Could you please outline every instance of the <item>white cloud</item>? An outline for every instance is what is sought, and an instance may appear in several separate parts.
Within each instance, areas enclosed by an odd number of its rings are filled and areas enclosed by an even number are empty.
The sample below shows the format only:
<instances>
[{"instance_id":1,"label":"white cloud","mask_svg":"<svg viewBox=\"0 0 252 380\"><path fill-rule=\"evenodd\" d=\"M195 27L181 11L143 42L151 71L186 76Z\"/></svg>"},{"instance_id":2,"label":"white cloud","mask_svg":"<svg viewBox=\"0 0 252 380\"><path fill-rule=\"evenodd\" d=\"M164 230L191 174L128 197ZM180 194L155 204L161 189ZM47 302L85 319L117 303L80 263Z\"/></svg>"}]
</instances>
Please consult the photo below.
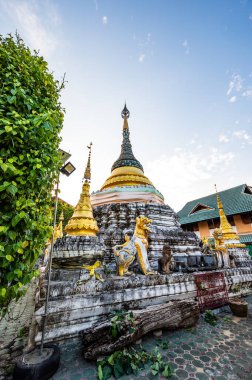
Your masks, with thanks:
<instances>
[{"instance_id":1,"label":"white cloud","mask_svg":"<svg viewBox=\"0 0 252 380\"><path fill-rule=\"evenodd\" d=\"M230 103L235 102L238 100L238 96L241 96L247 98L251 98L252 100L252 95L251 76L251 72L246 79L242 78L241 75L237 74L232 74L231 79L228 85L228 89L226 94Z\"/></svg>"},{"instance_id":2,"label":"white cloud","mask_svg":"<svg viewBox=\"0 0 252 380\"><path fill-rule=\"evenodd\" d=\"M246 89L242 94L242 96L250 98L252 98L252 89Z\"/></svg>"},{"instance_id":3,"label":"white cloud","mask_svg":"<svg viewBox=\"0 0 252 380\"><path fill-rule=\"evenodd\" d=\"M207 195L213 191L213 184L217 182L225 181L224 176L230 173L228 169L233 162L235 156L233 152L223 152L219 149L213 147L206 150L202 146L200 150L175 149L172 155L163 155L159 158L145 165L145 171L147 175L158 189L163 192L166 198L166 202L177 210L183 206L186 202L199 196Z\"/></svg>"},{"instance_id":4,"label":"white cloud","mask_svg":"<svg viewBox=\"0 0 252 380\"><path fill-rule=\"evenodd\" d=\"M225 135L221 134L223 135L220 135L218 140L220 141L218 142L225 142L225 143L229 142L229 138Z\"/></svg>"},{"instance_id":5,"label":"white cloud","mask_svg":"<svg viewBox=\"0 0 252 380\"><path fill-rule=\"evenodd\" d=\"M249 18L252 22L252 12L249 16Z\"/></svg>"},{"instance_id":6,"label":"white cloud","mask_svg":"<svg viewBox=\"0 0 252 380\"><path fill-rule=\"evenodd\" d=\"M107 25L108 23L108 17L107 16L103 16L102 19L102 21L103 25Z\"/></svg>"},{"instance_id":7,"label":"white cloud","mask_svg":"<svg viewBox=\"0 0 252 380\"><path fill-rule=\"evenodd\" d=\"M182 44L182 45L184 49L185 54L189 54L190 53L188 41L186 40L184 40Z\"/></svg>"},{"instance_id":8,"label":"white cloud","mask_svg":"<svg viewBox=\"0 0 252 380\"><path fill-rule=\"evenodd\" d=\"M140 54L139 58L138 59L138 60L141 64L143 62L145 58L145 54Z\"/></svg>"},{"instance_id":9,"label":"white cloud","mask_svg":"<svg viewBox=\"0 0 252 380\"><path fill-rule=\"evenodd\" d=\"M15 0L0 0L0 7L8 16L16 26L18 32L33 49L40 50L41 53L47 56L54 52L59 43L58 39L55 32L56 27L60 24L60 16L56 7L51 1L38 2L37 0L32 1L26 0L21 1Z\"/></svg>"},{"instance_id":10,"label":"white cloud","mask_svg":"<svg viewBox=\"0 0 252 380\"><path fill-rule=\"evenodd\" d=\"M237 97L235 96L231 96L233 97L229 98L229 102L232 103L236 102L237 101Z\"/></svg>"},{"instance_id":11,"label":"white cloud","mask_svg":"<svg viewBox=\"0 0 252 380\"><path fill-rule=\"evenodd\" d=\"M250 144L252 144L252 136L251 136L244 130L238 130L233 132L233 136Z\"/></svg>"},{"instance_id":12,"label":"white cloud","mask_svg":"<svg viewBox=\"0 0 252 380\"><path fill-rule=\"evenodd\" d=\"M227 95L228 96L229 96L234 92L240 92L242 88L242 86L243 80L239 74L233 74L228 86Z\"/></svg>"}]
</instances>

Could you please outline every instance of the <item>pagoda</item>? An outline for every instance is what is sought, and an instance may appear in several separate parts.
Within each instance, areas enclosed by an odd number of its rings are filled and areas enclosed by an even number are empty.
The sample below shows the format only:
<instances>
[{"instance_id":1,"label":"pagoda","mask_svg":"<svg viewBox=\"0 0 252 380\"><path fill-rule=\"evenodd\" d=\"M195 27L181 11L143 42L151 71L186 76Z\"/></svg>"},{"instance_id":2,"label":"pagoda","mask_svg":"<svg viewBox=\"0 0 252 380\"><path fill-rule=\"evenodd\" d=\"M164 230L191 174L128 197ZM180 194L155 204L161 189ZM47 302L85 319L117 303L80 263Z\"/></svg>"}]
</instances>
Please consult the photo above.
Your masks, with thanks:
<instances>
[{"instance_id":1,"label":"pagoda","mask_svg":"<svg viewBox=\"0 0 252 380\"><path fill-rule=\"evenodd\" d=\"M94 216L100 229L98 236L101 236L106 246L106 252L105 257L108 262L114 262L112 247L123 242L125 234L132 235L134 230L136 217L140 215L144 215L152 220L152 227L149 239L149 259L153 268L156 269L158 258L161 254L164 244L170 244L173 255L179 255L186 256L187 254L196 255L201 255L198 245L198 239L194 233L184 232L179 224L177 215L172 208L165 204L163 195L158 191L150 180L144 173L143 165L138 161L133 153L128 122L130 113L125 103L125 105L121 113L123 120L123 125L121 151L119 157L113 164L111 170L111 174L106 180L99 191L94 192L91 196L91 202L93 209Z\"/></svg>"},{"instance_id":2,"label":"pagoda","mask_svg":"<svg viewBox=\"0 0 252 380\"><path fill-rule=\"evenodd\" d=\"M90 199L91 166L91 149L92 143L88 146L89 152L88 159L82 182L82 189L79 200L75 208L72 216L69 220L65 228L67 235L57 240L54 246L53 263L53 268L65 268L69 269L92 264L97 260L101 260L104 257L103 244L97 234L99 230L96 219L94 217Z\"/></svg>"}]
</instances>

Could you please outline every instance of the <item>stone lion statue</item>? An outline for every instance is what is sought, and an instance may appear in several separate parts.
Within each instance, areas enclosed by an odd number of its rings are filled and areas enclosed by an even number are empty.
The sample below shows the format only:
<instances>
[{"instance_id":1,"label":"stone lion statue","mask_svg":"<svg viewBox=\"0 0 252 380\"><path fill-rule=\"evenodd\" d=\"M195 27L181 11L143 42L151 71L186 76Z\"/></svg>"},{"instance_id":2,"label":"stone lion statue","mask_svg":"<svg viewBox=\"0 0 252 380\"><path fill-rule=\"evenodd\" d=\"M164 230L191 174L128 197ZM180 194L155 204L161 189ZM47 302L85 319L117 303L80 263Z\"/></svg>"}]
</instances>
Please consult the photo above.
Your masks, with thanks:
<instances>
[{"instance_id":1,"label":"stone lion statue","mask_svg":"<svg viewBox=\"0 0 252 380\"><path fill-rule=\"evenodd\" d=\"M218 250L225 250L225 245L222 233L222 230L219 228L215 228L213 234L213 236L215 240L215 249Z\"/></svg>"},{"instance_id":2,"label":"stone lion statue","mask_svg":"<svg viewBox=\"0 0 252 380\"><path fill-rule=\"evenodd\" d=\"M222 267L226 268L230 267L230 262L228 253L223 237L222 231L220 228L216 228L215 230L214 228L213 236L215 240L215 251L217 256L218 266L218 267Z\"/></svg>"},{"instance_id":3,"label":"stone lion statue","mask_svg":"<svg viewBox=\"0 0 252 380\"><path fill-rule=\"evenodd\" d=\"M151 219L150 219L145 216L140 216L136 218L136 224L133 236L131 239L126 235L125 238L125 243L121 245L117 245L113 247L113 251L115 255L118 272L119 276L131 274L128 269L135 259L136 255L141 270L143 274L148 275L157 273L152 271L149 263L147 254L148 244L148 235L150 231L150 224L152 223Z\"/></svg>"},{"instance_id":4,"label":"stone lion statue","mask_svg":"<svg viewBox=\"0 0 252 380\"><path fill-rule=\"evenodd\" d=\"M158 260L158 269L159 273L166 274L168 274L170 271L170 266L172 257L171 248L170 249L169 245L165 244L163 247L162 255Z\"/></svg>"}]
</instances>

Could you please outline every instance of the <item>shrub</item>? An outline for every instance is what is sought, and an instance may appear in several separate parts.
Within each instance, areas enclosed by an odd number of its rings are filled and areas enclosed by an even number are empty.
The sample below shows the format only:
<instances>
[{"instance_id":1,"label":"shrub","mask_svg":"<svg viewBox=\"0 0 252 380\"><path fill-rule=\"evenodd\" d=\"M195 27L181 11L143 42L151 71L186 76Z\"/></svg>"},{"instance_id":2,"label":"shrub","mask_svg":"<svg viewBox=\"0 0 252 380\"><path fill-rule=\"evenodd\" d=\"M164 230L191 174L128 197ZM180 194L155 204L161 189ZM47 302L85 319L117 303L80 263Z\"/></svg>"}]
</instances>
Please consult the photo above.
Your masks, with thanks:
<instances>
[{"instance_id":1,"label":"shrub","mask_svg":"<svg viewBox=\"0 0 252 380\"><path fill-rule=\"evenodd\" d=\"M49 71L47 63L36 51L32 53L17 34L15 38L8 34L7 38L0 36L0 269L0 308L5 311L11 299L18 299L25 291L26 286L36 274L34 266L41 251L51 232L51 216L50 209L52 188L57 174L60 163L58 148L60 141L59 133L62 127L64 114L59 99L61 90L64 86L64 79L61 85Z\"/></svg>"}]
</instances>

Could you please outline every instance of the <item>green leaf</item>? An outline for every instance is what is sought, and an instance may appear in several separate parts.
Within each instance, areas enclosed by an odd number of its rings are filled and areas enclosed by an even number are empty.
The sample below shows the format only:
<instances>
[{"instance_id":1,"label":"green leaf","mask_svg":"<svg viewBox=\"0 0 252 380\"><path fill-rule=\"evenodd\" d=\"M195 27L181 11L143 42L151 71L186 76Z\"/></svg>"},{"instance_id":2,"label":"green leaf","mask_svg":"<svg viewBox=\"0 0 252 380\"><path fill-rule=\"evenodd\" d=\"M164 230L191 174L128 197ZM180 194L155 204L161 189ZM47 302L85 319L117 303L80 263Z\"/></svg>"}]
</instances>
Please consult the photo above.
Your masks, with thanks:
<instances>
[{"instance_id":1,"label":"green leaf","mask_svg":"<svg viewBox=\"0 0 252 380\"><path fill-rule=\"evenodd\" d=\"M172 370L169 364L166 364L164 369L162 373L163 376L167 378L171 377L172 375Z\"/></svg>"},{"instance_id":2,"label":"green leaf","mask_svg":"<svg viewBox=\"0 0 252 380\"><path fill-rule=\"evenodd\" d=\"M7 164L3 163L0 165L2 170L5 172L6 172L8 168Z\"/></svg>"},{"instance_id":3,"label":"green leaf","mask_svg":"<svg viewBox=\"0 0 252 380\"><path fill-rule=\"evenodd\" d=\"M124 375L124 370L121 364L120 360L117 360L114 366L114 374L117 380L119 378L123 375Z\"/></svg>"},{"instance_id":4,"label":"green leaf","mask_svg":"<svg viewBox=\"0 0 252 380\"><path fill-rule=\"evenodd\" d=\"M5 130L7 133L12 131L12 126L7 125L6 127L5 125Z\"/></svg>"},{"instance_id":5,"label":"green leaf","mask_svg":"<svg viewBox=\"0 0 252 380\"><path fill-rule=\"evenodd\" d=\"M8 227L6 226L0 226L0 234L2 232L6 232L8 229Z\"/></svg>"},{"instance_id":6,"label":"green leaf","mask_svg":"<svg viewBox=\"0 0 252 380\"><path fill-rule=\"evenodd\" d=\"M7 192L11 194L11 195L15 195L17 193L18 189L15 185L11 184L7 187Z\"/></svg>"},{"instance_id":7,"label":"green leaf","mask_svg":"<svg viewBox=\"0 0 252 380\"><path fill-rule=\"evenodd\" d=\"M110 367L108 366L104 366L103 371L103 380L108 380L111 376L112 375L112 371Z\"/></svg>"},{"instance_id":8,"label":"green leaf","mask_svg":"<svg viewBox=\"0 0 252 380\"><path fill-rule=\"evenodd\" d=\"M97 375L99 380L103 380L103 373L101 365L98 366Z\"/></svg>"},{"instance_id":9,"label":"green leaf","mask_svg":"<svg viewBox=\"0 0 252 380\"><path fill-rule=\"evenodd\" d=\"M13 257L11 255L8 254L7 253L6 258L9 262L14 261Z\"/></svg>"},{"instance_id":10,"label":"green leaf","mask_svg":"<svg viewBox=\"0 0 252 380\"><path fill-rule=\"evenodd\" d=\"M21 270L17 269L15 269L14 271L15 275L16 273L19 278L21 277L23 272Z\"/></svg>"},{"instance_id":11,"label":"green leaf","mask_svg":"<svg viewBox=\"0 0 252 380\"><path fill-rule=\"evenodd\" d=\"M6 288L0 288L0 293L1 297L5 297L6 293Z\"/></svg>"}]
</instances>

